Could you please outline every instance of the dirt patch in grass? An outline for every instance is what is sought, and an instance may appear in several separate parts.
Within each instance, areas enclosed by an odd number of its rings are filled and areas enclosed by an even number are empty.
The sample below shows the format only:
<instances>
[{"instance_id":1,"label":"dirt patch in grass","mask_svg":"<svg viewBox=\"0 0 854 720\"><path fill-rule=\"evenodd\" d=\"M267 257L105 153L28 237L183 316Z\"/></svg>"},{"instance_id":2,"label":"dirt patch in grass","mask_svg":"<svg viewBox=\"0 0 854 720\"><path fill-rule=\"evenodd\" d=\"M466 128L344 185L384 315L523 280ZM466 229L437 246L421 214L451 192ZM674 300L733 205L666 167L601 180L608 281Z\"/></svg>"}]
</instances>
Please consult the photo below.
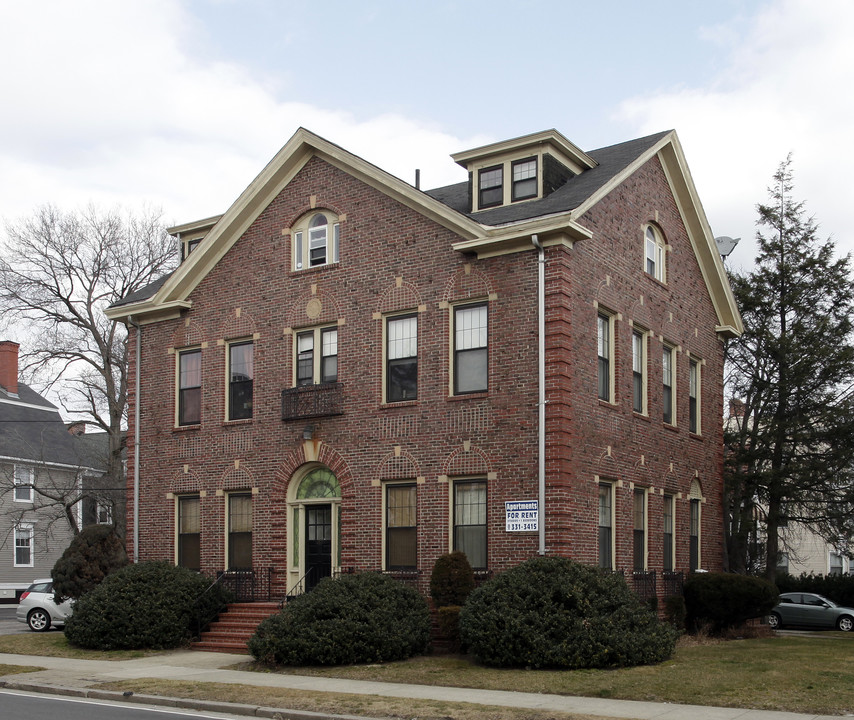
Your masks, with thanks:
<instances>
[{"instance_id":1,"label":"dirt patch in grass","mask_svg":"<svg viewBox=\"0 0 854 720\"><path fill-rule=\"evenodd\" d=\"M36 672L46 669L41 667L18 665L4 664L0 664L0 676Z\"/></svg>"}]
</instances>

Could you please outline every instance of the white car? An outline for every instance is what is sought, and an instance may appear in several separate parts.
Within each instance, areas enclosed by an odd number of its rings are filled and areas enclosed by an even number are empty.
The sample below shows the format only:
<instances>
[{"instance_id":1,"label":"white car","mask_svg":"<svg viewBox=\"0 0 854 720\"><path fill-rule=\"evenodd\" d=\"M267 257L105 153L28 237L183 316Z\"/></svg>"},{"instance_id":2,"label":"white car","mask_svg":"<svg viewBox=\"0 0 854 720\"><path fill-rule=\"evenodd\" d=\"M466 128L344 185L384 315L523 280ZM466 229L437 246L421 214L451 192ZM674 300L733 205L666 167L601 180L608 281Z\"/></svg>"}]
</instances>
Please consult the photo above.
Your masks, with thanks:
<instances>
[{"instance_id":1,"label":"white car","mask_svg":"<svg viewBox=\"0 0 854 720\"><path fill-rule=\"evenodd\" d=\"M30 629L37 632L48 631L52 626L63 627L65 623L65 619L71 614L73 601L69 599L57 605L54 599L52 578L35 580L21 596L16 615L18 621L27 623Z\"/></svg>"}]
</instances>

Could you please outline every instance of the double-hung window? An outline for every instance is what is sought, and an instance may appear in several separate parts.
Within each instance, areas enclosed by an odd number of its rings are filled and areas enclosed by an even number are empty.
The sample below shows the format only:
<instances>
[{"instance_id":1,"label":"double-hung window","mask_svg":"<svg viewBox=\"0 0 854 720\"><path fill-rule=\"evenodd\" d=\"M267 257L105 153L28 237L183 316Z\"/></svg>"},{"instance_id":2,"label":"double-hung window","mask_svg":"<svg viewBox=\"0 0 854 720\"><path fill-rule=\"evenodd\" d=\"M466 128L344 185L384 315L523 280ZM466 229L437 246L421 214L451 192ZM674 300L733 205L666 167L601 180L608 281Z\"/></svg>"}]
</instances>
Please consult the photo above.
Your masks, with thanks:
<instances>
[{"instance_id":1,"label":"double-hung window","mask_svg":"<svg viewBox=\"0 0 854 720\"><path fill-rule=\"evenodd\" d=\"M340 226L335 217L319 212L309 217L307 224L302 224L293 233L294 269L298 270L310 267L315 267L339 262L339 238Z\"/></svg>"},{"instance_id":2,"label":"double-hung window","mask_svg":"<svg viewBox=\"0 0 854 720\"><path fill-rule=\"evenodd\" d=\"M33 526L30 524L16 524L14 530L14 567L33 567Z\"/></svg>"},{"instance_id":3,"label":"double-hung window","mask_svg":"<svg viewBox=\"0 0 854 720\"><path fill-rule=\"evenodd\" d=\"M613 523L613 484L606 482L601 482L598 488L598 508L599 512L598 521L598 566L605 569L613 569L613 550L614 546Z\"/></svg>"},{"instance_id":4,"label":"double-hung window","mask_svg":"<svg viewBox=\"0 0 854 720\"><path fill-rule=\"evenodd\" d=\"M235 420L252 418L253 414L254 351L254 345L251 340L229 344L229 351L228 420Z\"/></svg>"},{"instance_id":5,"label":"double-hung window","mask_svg":"<svg viewBox=\"0 0 854 720\"><path fill-rule=\"evenodd\" d=\"M250 569L252 565L252 495L248 493L230 493L228 497L228 569Z\"/></svg>"},{"instance_id":6,"label":"double-hung window","mask_svg":"<svg viewBox=\"0 0 854 720\"><path fill-rule=\"evenodd\" d=\"M499 165L480 170L478 174L478 207L481 209L501 205L504 197L503 184L503 174L504 170L503 165Z\"/></svg>"},{"instance_id":7,"label":"double-hung window","mask_svg":"<svg viewBox=\"0 0 854 720\"><path fill-rule=\"evenodd\" d=\"M645 233L645 272L662 283L666 281L666 273L665 262L666 254L665 243L657 231L651 226L647 226Z\"/></svg>"},{"instance_id":8,"label":"double-hung window","mask_svg":"<svg viewBox=\"0 0 854 720\"><path fill-rule=\"evenodd\" d=\"M696 434L700 434L701 430L700 417L700 363L696 360L692 358L689 364L689 432Z\"/></svg>"},{"instance_id":9,"label":"double-hung window","mask_svg":"<svg viewBox=\"0 0 854 720\"><path fill-rule=\"evenodd\" d=\"M485 392L488 386L488 320L486 304L471 305L454 307L454 394Z\"/></svg>"},{"instance_id":10,"label":"double-hung window","mask_svg":"<svg viewBox=\"0 0 854 720\"><path fill-rule=\"evenodd\" d=\"M598 398L609 403L613 402L613 378L611 365L613 338L613 316L600 312L597 317L598 375Z\"/></svg>"},{"instance_id":11,"label":"double-hung window","mask_svg":"<svg viewBox=\"0 0 854 720\"><path fill-rule=\"evenodd\" d=\"M330 383L337 382L338 376L338 328L334 326L303 331L297 333L296 385L301 386L322 383Z\"/></svg>"},{"instance_id":12,"label":"double-hung window","mask_svg":"<svg viewBox=\"0 0 854 720\"><path fill-rule=\"evenodd\" d=\"M200 495L187 495L177 497L177 565L199 572L201 566L200 555Z\"/></svg>"},{"instance_id":13,"label":"double-hung window","mask_svg":"<svg viewBox=\"0 0 854 720\"><path fill-rule=\"evenodd\" d=\"M417 315L396 316L387 318L386 333L386 402L391 403L417 399L418 373L417 341L418 321Z\"/></svg>"},{"instance_id":14,"label":"double-hung window","mask_svg":"<svg viewBox=\"0 0 854 720\"><path fill-rule=\"evenodd\" d=\"M647 527L646 516L646 491L642 489L635 489L633 495L633 569L636 571L642 571L646 569L646 531Z\"/></svg>"},{"instance_id":15,"label":"double-hung window","mask_svg":"<svg viewBox=\"0 0 854 720\"><path fill-rule=\"evenodd\" d=\"M485 569L487 565L486 485L485 481L455 481L454 486L454 515L453 550L465 552L472 569Z\"/></svg>"},{"instance_id":16,"label":"double-hung window","mask_svg":"<svg viewBox=\"0 0 854 720\"><path fill-rule=\"evenodd\" d=\"M633 408L634 412L646 415L646 333L636 329L632 333L633 396Z\"/></svg>"},{"instance_id":17,"label":"double-hung window","mask_svg":"<svg viewBox=\"0 0 854 720\"><path fill-rule=\"evenodd\" d=\"M674 546L673 539L674 517L674 499L672 495L663 495L663 570L670 573L674 568Z\"/></svg>"},{"instance_id":18,"label":"double-hung window","mask_svg":"<svg viewBox=\"0 0 854 720\"><path fill-rule=\"evenodd\" d=\"M26 466L14 465L14 493L13 498L15 502L20 502L33 503L34 469Z\"/></svg>"},{"instance_id":19,"label":"double-hung window","mask_svg":"<svg viewBox=\"0 0 854 720\"><path fill-rule=\"evenodd\" d=\"M672 346L664 345L662 357L662 393L663 415L663 423L674 425L674 394L673 390L674 384L673 380L674 376L674 352Z\"/></svg>"},{"instance_id":20,"label":"double-hung window","mask_svg":"<svg viewBox=\"0 0 854 720\"><path fill-rule=\"evenodd\" d=\"M416 503L416 483L394 484L385 485L386 501L386 520L385 537L387 570L417 570L417 526Z\"/></svg>"},{"instance_id":21,"label":"double-hung window","mask_svg":"<svg viewBox=\"0 0 854 720\"><path fill-rule=\"evenodd\" d=\"M538 193L537 182L537 158L529 158L523 160L515 161L511 164L512 172L511 200L514 201L536 197Z\"/></svg>"},{"instance_id":22,"label":"double-hung window","mask_svg":"<svg viewBox=\"0 0 854 720\"><path fill-rule=\"evenodd\" d=\"M201 412L201 349L179 351L178 358L178 425L183 426L196 425L200 424Z\"/></svg>"},{"instance_id":23,"label":"double-hung window","mask_svg":"<svg viewBox=\"0 0 854 720\"><path fill-rule=\"evenodd\" d=\"M701 531L700 526L700 499L691 499L690 504L689 527L689 568L692 572L698 570L700 565L700 535Z\"/></svg>"}]
</instances>

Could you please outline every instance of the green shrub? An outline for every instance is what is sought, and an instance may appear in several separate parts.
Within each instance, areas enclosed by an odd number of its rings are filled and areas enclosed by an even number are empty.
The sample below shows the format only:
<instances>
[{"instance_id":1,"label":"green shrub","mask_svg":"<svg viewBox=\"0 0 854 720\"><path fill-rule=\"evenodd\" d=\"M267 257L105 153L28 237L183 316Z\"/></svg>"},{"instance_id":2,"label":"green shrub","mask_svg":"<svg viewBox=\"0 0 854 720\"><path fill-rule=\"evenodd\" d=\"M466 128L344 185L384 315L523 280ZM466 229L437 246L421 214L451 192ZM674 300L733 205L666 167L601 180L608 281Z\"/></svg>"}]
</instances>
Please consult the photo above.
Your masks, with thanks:
<instances>
[{"instance_id":1,"label":"green shrub","mask_svg":"<svg viewBox=\"0 0 854 720\"><path fill-rule=\"evenodd\" d=\"M288 601L282 612L263 621L249 642L249 650L258 661L273 665L333 665L387 661L403 659L424 652L429 641L430 619L427 603L417 591L398 581L377 573L362 573L323 580L311 591Z\"/></svg>"},{"instance_id":2,"label":"green shrub","mask_svg":"<svg viewBox=\"0 0 854 720\"><path fill-rule=\"evenodd\" d=\"M528 561L497 576L472 592L460 615L462 641L481 663L500 667L523 666L538 668L599 668L628 666L660 662L671 656L678 633L675 629L659 620L627 585L623 577L558 557L539 557Z\"/></svg>"},{"instance_id":3,"label":"green shrub","mask_svg":"<svg viewBox=\"0 0 854 720\"><path fill-rule=\"evenodd\" d=\"M777 602L778 596L777 588L771 583L761 578L730 573L693 573L686 579L683 590L687 614L686 624L689 630L695 631L701 628L708 628L713 634L718 634L730 628L740 626L745 620L766 616Z\"/></svg>"},{"instance_id":4,"label":"green shrub","mask_svg":"<svg viewBox=\"0 0 854 720\"><path fill-rule=\"evenodd\" d=\"M94 525L85 528L75 536L60 558L56 562L51 572L55 596L60 599L72 598L77 599L97 586L108 574L127 565L129 561L123 544L112 525Z\"/></svg>"},{"instance_id":5,"label":"green shrub","mask_svg":"<svg viewBox=\"0 0 854 720\"><path fill-rule=\"evenodd\" d=\"M780 592L807 592L816 593L824 596L838 604L848 607L854 607L854 575L825 575L803 574L797 577L784 573L777 573L776 584Z\"/></svg>"},{"instance_id":6,"label":"green shrub","mask_svg":"<svg viewBox=\"0 0 854 720\"><path fill-rule=\"evenodd\" d=\"M457 652L461 649L460 634L460 623L459 619L461 610L461 606L444 606L437 609L437 619L440 638L446 641L448 645L447 650L453 653Z\"/></svg>"},{"instance_id":7,"label":"green shrub","mask_svg":"<svg viewBox=\"0 0 854 720\"><path fill-rule=\"evenodd\" d=\"M431 596L437 608L449 606L463 606L468 596L474 588L474 574L465 552L455 551L438 557L433 567L430 582L430 588Z\"/></svg>"},{"instance_id":8,"label":"green shrub","mask_svg":"<svg viewBox=\"0 0 854 720\"><path fill-rule=\"evenodd\" d=\"M673 595L665 598L664 603L664 616L667 622L680 630L685 630L686 614L685 598L681 595Z\"/></svg>"},{"instance_id":9,"label":"green shrub","mask_svg":"<svg viewBox=\"0 0 854 720\"><path fill-rule=\"evenodd\" d=\"M66 638L73 645L85 648L106 650L115 649L159 649L176 647L188 640L194 632L197 616L209 619L229 600L227 591L218 586L206 593L212 580L184 568L177 567L167 562L146 562L127 566L109 575L96 587L77 601L65 627Z\"/></svg>"}]
</instances>

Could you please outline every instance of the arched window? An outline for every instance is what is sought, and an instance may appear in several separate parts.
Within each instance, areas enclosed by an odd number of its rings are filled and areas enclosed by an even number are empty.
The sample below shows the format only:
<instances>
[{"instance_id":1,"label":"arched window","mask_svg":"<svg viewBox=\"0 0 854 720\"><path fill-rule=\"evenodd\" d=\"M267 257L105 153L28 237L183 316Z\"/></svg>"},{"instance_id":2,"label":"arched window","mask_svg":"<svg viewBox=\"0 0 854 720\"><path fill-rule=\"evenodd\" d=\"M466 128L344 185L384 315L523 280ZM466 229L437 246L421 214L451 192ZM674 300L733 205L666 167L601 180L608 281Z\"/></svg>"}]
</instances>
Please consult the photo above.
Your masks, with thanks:
<instances>
[{"instance_id":1,"label":"arched window","mask_svg":"<svg viewBox=\"0 0 854 720\"><path fill-rule=\"evenodd\" d=\"M666 282L666 248L665 243L659 232L652 226L647 226L645 232L645 272L662 283Z\"/></svg>"},{"instance_id":2,"label":"arched window","mask_svg":"<svg viewBox=\"0 0 854 720\"><path fill-rule=\"evenodd\" d=\"M336 216L326 212L317 212L303 218L292 233L293 241L293 266L296 270L339 262L339 224Z\"/></svg>"}]
</instances>

